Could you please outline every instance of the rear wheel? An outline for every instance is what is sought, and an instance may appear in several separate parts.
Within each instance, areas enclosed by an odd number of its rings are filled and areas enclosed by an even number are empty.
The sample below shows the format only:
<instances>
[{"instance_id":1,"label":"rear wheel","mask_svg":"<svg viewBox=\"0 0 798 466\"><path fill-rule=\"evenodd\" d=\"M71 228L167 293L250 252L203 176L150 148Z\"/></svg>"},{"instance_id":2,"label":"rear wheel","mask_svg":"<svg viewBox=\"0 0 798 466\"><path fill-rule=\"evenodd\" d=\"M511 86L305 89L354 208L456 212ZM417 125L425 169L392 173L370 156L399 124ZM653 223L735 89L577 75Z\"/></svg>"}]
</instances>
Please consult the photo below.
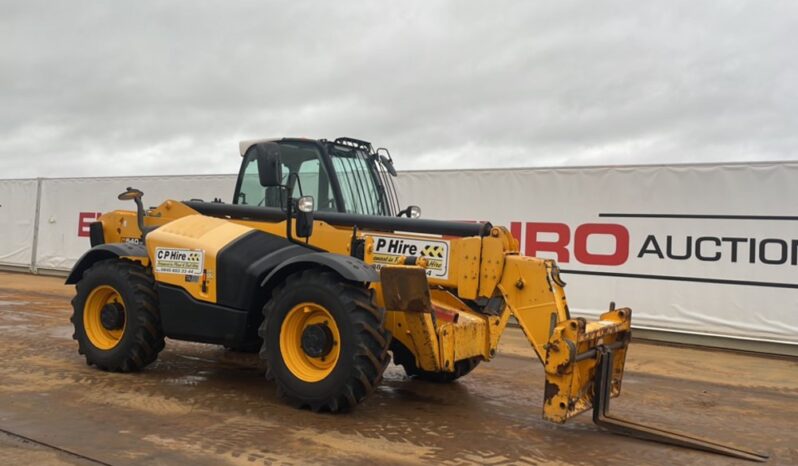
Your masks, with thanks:
<instances>
[{"instance_id":1,"label":"rear wheel","mask_svg":"<svg viewBox=\"0 0 798 466\"><path fill-rule=\"evenodd\" d=\"M76 296L72 299L73 313L71 318L74 328L73 338L78 341L78 352L85 356L87 364L109 371L128 372L140 370L155 360L164 346L164 338L161 326L157 297L152 276L147 269L135 262L117 259L110 259L94 263L83 275L76 287Z\"/></svg>"},{"instance_id":2,"label":"rear wheel","mask_svg":"<svg viewBox=\"0 0 798 466\"><path fill-rule=\"evenodd\" d=\"M283 284L274 290L271 298L264 307L264 321L259 332L264 342L260 355L267 362L267 378L274 378L280 395L296 406L334 412L351 409L373 392L382 379L382 375L390 359L388 352L390 334L383 329L384 311L376 306L372 293L366 286L346 281L333 272L315 269L299 272L288 276Z\"/></svg>"},{"instance_id":3,"label":"rear wheel","mask_svg":"<svg viewBox=\"0 0 798 466\"><path fill-rule=\"evenodd\" d=\"M476 357L455 362L454 372L435 372L423 370L417 366L415 358L411 351L395 339L391 347L395 363L402 366L408 376L431 382L440 383L450 383L470 373L480 362L482 358Z\"/></svg>"}]
</instances>

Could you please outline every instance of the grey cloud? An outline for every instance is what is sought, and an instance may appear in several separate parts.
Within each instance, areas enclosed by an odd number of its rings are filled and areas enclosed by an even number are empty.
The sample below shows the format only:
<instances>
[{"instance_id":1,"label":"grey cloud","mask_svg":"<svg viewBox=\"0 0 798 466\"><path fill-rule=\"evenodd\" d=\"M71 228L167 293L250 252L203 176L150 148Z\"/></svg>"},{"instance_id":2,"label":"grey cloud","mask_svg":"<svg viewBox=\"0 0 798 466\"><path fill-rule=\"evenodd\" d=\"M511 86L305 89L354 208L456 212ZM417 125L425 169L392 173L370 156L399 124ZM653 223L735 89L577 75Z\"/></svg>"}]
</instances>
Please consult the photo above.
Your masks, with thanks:
<instances>
[{"instance_id":1,"label":"grey cloud","mask_svg":"<svg viewBox=\"0 0 798 466\"><path fill-rule=\"evenodd\" d=\"M50 2L18 1L0 5L0 161L0 178L21 177L234 172L238 139L286 135L315 137L356 136L390 148L402 169L783 159L796 159L798 116L798 69L791 40L798 23L798 6L790 2L559 2L548 4L529 2Z\"/></svg>"}]
</instances>

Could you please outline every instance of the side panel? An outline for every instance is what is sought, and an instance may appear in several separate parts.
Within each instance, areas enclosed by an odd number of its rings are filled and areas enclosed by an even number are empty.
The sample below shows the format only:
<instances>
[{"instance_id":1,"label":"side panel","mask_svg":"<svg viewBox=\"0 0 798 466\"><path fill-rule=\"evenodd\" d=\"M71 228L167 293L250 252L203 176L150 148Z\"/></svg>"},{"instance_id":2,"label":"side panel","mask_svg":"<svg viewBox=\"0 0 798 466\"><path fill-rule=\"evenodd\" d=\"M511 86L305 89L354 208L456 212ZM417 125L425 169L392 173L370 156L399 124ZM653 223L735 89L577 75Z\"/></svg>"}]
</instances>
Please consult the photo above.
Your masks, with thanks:
<instances>
[{"instance_id":1,"label":"side panel","mask_svg":"<svg viewBox=\"0 0 798 466\"><path fill-rule=\"evenodd\" d=\"M312 252L312 250L292 243L281 237L259 231L253 230L235 240L220 251L217 260L217 303L234 308L247 310L253 308L254 290L261 286L261 281L266 274L285 261Z\"/></svg>"},{"instance_id":2,"label":"side panel","mask_svg":"<svg viewBox=\"0 0 798 466\"><path fill-rule=\"evenodd\" d=\"M0 244L0 265L9 265L17 267L28 267L35 268L32 256L35 250L37 195L37 185L40 181L29 179L27 180L0 180L0 229L2 240Z\"/></svg>"},{"instance_id":3,"label":"side panel","mask_svg":"<svg viewBox=\"0 0 798 466\"><path fill-rule=\"evenodd\" d=\"M162 226L148 235L146 241L147 250L152 260L152 267L155 277L158 282L183 288L194 298L203 301L215 303L217 299L217 257L223 248L238 238L252 231L250 228L221 219L197 215L190 215L173 221Z\"/></svg>"},{"instance_id":4,"label":"side panel","mask_svg":"<svg viewBox=\"0 0 798 466\"><path fill-rule=\"evenodd\" d=\"M236 345L246 340L247 336L253 333L248 327L254 324L249 321L251 317L248 312L234 309L194 299L190 294L180 287L158 284L158 291L161 309L161 317L164 333L169 338L207 343Z\"/></svg>"},{"instance_id":5,"label":"side panel","mask_svg":"<svg viewBox=\"0 0 798 466\"><path fill-rule=\"evenodd\" d=\"M162 319L165 333L170 338L235 346L257 338L257 327L262 319L259 309L267 297L259 292L262 279L279 265L313 251L290 242L283 238L222 219L193 215L175 220L150 233L146 238L147 252L152 256L152 269L158 283Z\"/></svg>"}]
</instances>

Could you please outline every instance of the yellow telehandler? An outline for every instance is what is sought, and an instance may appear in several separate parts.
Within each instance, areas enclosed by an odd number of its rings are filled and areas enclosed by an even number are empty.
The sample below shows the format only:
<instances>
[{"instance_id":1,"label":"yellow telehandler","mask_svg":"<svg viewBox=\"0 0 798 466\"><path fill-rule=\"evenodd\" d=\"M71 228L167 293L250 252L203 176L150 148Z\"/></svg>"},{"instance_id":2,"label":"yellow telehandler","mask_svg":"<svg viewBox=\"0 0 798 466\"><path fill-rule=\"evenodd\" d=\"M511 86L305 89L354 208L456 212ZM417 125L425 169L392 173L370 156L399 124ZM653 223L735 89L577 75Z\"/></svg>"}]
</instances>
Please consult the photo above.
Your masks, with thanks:
<instances>
[{"instance_id":1,"label":"yellow telehandler","mask_svg":"<svg viewBox=\"0 0 798 466\"><path fill-rule=\"evenodd\" d=\"M232 203L166 200L156 207L144 210L141 191L129 187L118 199L135 201L137 210L107 212L89 227L92 247L75 265L66 283L76 285L72 321L79 350L87 362L103 370L124 372L140 370L156 359L166 337L258 351L282 398L300 407L335 412L349 410L373 392L391 358L411 376L436 382L449 382L466 375L481 362L491 360L512 315L545 367L544 418L557 424L592 408L595 422L613 432L760 461L766 456L614 418L608 414L609 400L619 395L630 335L631 309L610 307L595 323L571 316L556 262L519 254L519 245L506 228L489 224L425 220L416 205L401 210L392 177L397 175L389 152L357 139L317 140L286 138L242 142L239 149L243 158Z\"/></svg>"}]
</instances>

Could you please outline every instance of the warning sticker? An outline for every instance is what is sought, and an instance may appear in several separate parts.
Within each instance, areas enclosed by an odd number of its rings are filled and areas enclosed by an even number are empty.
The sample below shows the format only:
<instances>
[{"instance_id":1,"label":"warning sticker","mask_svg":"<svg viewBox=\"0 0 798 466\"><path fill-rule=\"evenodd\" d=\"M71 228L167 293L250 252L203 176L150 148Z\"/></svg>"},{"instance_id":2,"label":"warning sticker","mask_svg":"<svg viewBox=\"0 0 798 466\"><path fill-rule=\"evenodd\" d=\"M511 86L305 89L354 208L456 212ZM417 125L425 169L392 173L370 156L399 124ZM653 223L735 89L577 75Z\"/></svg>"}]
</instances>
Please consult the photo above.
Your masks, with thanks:
<instances>
[{"instance_id":1,"label":"warning sticker","mask_svg":"<svg viewBox=\"0 0 798 466\"><path fill-rule=\"evenodd\" d=\"M202 275L204 264L204 251L200 250L169 248L156 248L155 257L155 272L159 273L176 274L196 276Z\"/></svg>"},{"instance_id":2,"label":"warning sticker","mask_svg":"<svg viewBox=\"0 0 798 466\"><path fill-rule=\"evenodd\" d=\"M402 237L386 236L373 236L374 244L373 260L377 271L383 265L391 265L399 263L399 257L425 257L428 264L426 270L428 277L446 279L448 274L449 240L414 239Z\"/></svg>"}]
</instances>

